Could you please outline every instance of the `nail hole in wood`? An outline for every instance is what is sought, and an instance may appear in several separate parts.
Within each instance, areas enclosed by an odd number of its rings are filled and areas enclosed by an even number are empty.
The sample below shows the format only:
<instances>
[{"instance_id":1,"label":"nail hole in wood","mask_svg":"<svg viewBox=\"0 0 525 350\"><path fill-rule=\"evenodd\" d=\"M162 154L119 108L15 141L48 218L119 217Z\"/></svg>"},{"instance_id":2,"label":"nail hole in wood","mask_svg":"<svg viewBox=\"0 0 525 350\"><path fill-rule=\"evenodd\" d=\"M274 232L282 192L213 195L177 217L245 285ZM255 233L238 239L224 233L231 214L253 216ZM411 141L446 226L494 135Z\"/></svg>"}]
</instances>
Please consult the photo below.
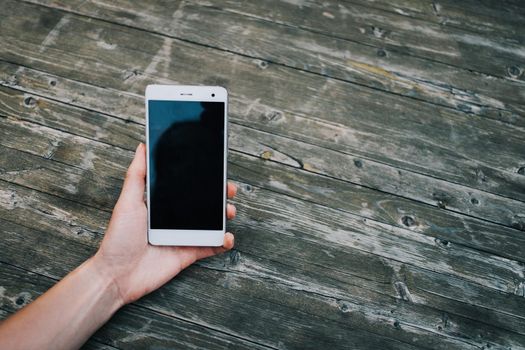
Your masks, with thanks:
<instances>
[{"instance_id":1,"label":"nail hole in wood","mask_svg":"<svg viewBox=\"0 0 525 350\"><path fill-rule=\"evenodd\" d=\"M523 72L521 68L517 66L511 66L507 68L507 72L508 76L515 79L520 77Z\"/></svg>"},{"instance_id":2,"label":"nail hole in wood","mask_svg":"<svg viewBox=\"0 0 525 350\"><path fill-rule=\"evenodd\" d=\"M354 164L357 168L361 168L363 167L363 163L362 160L358 159L354 159Z\"/></svg>"},{"instance_id":3,"label":"nail hole in wood","mask_svg":"<svg viewBox=\"0 0 525 350\"><path fill-rule=\"evenodd\" d=\"M258 64L258 66L262 69L266 69L268 67L268 63L266 61L262 61L262 59Z\"/></svg>"},{"instance_id":4,"label":"nail hole in wood","mask_svg":"<svg viewBox=\"0 0 525 350\"><path fill-rule=\"evenodd\" d=\"M21 296L17 298L15 302L18 306L19 304L19 306L24 304L25 302L25 300L23 296Z\"/></svg>"},{"instance_id":5,"label":"nail hole in wood","mask_svg":"<svg viewBox=\"0 0 525 350\"><path fill-rule=\"evenodd\" d=\"M37 102L36 99L30 96L24 99L24 105L28 107L33 107L35 106Z\"/></svg>"},{"instance_id":6,"label":"nail hole in wood","mask_svg":"<svg viewBox=\"0 0 525 350\"><path fill-rule=\"evenodd\" d=\"M397 319L396 321L395 319L394 326L396 329L400 329L401 328L400 323Z\"/></svg>"},{"instance_id":7,"label":"nail hole in wood","mask_svg":"<svg viewBox=\"0 0 525 350\"><path fill-rule=\"evenodd\" d=\"M49 81L49 85L53 87L55 87L57 85L57 81L54 79L53 79Z\"/></svg>"},{"instance_id":8,"label":"nail hole in wood","mask_svg":"<svg viewBox=\"0 0 525 350\"><path fill-rule=\"evenodd\" d=\"M478 205L479 203L479 201L475 198L473 198L470 200L473 205Z\"/></svg>"},{"instance_id":9,"label":"nail hole in wood","mask_svg":"<svg viewBox=\"0 0 525 350\"><path fill-rule=\"evenodd\" d=\"M520 167L517 171L517 173L521 175L525 175L525 167Z\"/></svg>"},{"instance_id":10,"label":"nail hole in wood","mask_svg":"<svg viewBox=\"0 0 525 350\"><path fill-rule=\"evenodd\" d=\"M377 52L377 56L382 57L386 57L387 54L385 50L383 49L378 49Z\"/></svg>"}]
</instances>

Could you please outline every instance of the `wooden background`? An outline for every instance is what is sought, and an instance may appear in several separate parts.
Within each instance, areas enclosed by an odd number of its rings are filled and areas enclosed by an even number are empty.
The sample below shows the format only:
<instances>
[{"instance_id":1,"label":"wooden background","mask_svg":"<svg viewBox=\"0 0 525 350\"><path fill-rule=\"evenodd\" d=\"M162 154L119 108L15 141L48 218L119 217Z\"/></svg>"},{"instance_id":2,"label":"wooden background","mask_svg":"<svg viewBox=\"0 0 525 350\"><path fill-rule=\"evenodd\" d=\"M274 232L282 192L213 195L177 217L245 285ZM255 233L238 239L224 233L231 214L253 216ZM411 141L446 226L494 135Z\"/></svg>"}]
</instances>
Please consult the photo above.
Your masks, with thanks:
<instances>
[{"instance_id":1,"label":"wooden background","mask_svg":"<svg viewBox=\"0 0 525 350\"><path fill-rule=\"evenodd\" d=\"M0 0L0 317L4 317L27 304L94 253L102 237L135 146L144 139L143 91L148 83L215 84L227 87L230 93L229 177L239 184L238 217L229 227L237 235L235 251L194 265L158 291L123 309L86 344L86 349L525 349L525 6L521 0L446 0L250 1Z\"/></svg>"}]
</instances>

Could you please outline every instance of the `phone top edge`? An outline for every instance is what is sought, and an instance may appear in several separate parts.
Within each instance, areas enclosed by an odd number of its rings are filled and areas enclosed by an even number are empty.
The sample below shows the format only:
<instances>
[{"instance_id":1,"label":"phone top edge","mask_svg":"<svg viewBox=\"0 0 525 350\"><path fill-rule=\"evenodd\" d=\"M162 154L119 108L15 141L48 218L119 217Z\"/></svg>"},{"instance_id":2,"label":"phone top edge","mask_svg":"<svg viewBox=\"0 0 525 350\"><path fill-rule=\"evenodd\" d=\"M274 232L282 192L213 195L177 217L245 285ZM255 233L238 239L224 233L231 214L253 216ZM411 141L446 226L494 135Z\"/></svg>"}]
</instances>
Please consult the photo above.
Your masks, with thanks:
<instances>
[{"instance_id":1,"label":"phone top edge","mask_svg":"<svg viewBox=\"0 0 525 350\"><path fill-rule=\"evenodd\" d=\"M173 92L174 93L187 91L194 92L208 92L213 90L217 93L220 93L226 95L227 97L228 91L225 87L216 85L217 86L195 85L167 85L155 84L151 84L146 86L145 92L145 96L147 97L152 94L159 93Z\"/></svg>"},{"instance_id":2,"label":"phone top edge","mask_svg":"<svg viewBox=\"0 0 525 350\"><path fill-rule=\"evenodd\" d=\"M151 100L168 100L191 101L196 101L211 102L215 101L220 102L227 102L228 96L228 92L226 88L219 86L211 86L197 85L193 86L187 85L163 85L154 84L146 86L145 97L146 101Z\"/></svg>"}]
</instances>

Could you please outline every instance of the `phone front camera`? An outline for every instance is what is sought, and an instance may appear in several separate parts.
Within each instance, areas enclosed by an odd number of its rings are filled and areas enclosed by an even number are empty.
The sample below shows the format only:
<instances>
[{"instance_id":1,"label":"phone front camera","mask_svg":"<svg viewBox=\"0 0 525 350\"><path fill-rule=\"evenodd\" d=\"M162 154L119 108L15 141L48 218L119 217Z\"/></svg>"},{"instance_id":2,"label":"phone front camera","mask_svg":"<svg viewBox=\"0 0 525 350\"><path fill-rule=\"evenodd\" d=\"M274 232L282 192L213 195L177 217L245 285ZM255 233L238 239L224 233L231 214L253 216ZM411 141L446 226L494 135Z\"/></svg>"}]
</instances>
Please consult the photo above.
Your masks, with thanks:
<instances>
[{"instance_id":1,"label":"phone front camera","mask_svg":"<svg viewBox=\"0 0 525 350\"><path fill-rule=\"evenodd\" d=\"M213 93L210 95L213 97L215 97L215 94Z\"/></svg>"}]
</instances>

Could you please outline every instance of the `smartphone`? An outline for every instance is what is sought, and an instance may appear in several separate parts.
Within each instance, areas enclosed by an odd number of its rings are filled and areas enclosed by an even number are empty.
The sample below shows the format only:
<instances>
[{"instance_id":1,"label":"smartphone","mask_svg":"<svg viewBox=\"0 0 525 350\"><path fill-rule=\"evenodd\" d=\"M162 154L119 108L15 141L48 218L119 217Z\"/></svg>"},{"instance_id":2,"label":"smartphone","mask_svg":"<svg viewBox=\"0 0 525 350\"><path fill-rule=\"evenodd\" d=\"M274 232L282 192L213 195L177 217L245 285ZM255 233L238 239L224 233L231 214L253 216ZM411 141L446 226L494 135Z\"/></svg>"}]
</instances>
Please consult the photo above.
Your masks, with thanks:
<instances>
[{"instance_id":1,"label":"smartphone","mask_svg":"<svg viewBox=\"0 0 525 350\"><path fill-rule=\"evenodd\" d=\"M145 92L146 112L147 180L148 242L153 245L188 246L222 246L226 222L227 109L227 90L223 87L209 86L148 85Z\"/></svg>"}]
</instances>

